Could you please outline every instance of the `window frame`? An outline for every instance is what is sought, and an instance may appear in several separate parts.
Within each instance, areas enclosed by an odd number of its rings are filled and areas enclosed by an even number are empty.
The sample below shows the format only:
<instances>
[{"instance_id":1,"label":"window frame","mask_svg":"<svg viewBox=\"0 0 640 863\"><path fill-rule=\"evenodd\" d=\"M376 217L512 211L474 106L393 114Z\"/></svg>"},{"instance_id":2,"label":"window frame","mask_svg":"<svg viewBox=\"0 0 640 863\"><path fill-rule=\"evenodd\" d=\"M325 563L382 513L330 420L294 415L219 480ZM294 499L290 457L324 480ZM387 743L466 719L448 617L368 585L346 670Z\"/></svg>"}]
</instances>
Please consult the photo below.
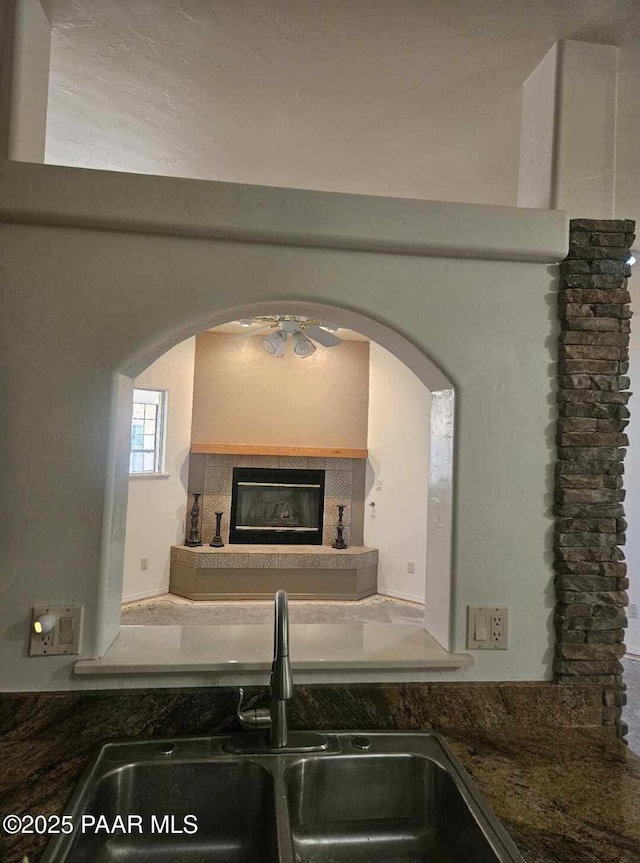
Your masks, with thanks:
<instances>
[{"instance_id":1,"label":"window frame","mask_svg":"<svg viewBox=\"0 0 640 863\"><path fill-rule=\"evenodd\" d=\"M168 475L165 471L165 464L167 429L168 405L168 390L159 387L141 386L134 386L133 391L130 441L129 454L129 478L144 478L167 477ZM133 412L136 401L136 394L139 391L158 393L160 397L157 406L158 410L156 424L154 455L154 471L131 471L131 455L134 451L132 447L133 431ZM136 452L150 453L152 450L136 450ZM137 404L146 404L141 402Z\"/></svg>"}]
</instances>

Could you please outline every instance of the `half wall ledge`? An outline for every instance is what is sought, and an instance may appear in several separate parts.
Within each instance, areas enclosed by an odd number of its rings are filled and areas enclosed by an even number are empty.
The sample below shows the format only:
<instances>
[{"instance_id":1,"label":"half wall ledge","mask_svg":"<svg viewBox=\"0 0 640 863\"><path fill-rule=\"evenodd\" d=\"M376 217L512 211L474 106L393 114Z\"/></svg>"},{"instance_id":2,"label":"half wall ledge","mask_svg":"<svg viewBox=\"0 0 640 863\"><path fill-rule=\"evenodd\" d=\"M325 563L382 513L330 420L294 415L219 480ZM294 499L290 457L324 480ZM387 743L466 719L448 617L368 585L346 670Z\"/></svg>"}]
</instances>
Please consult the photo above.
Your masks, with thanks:
<instances>
[{"instance_id":1,"label":"half wall ledge","mask_svg":"<svg viewBox=\"0 0 640 863\"><path fill-rule=\"evenodd\" d=\"M124 626L106 655L99 659L80 659L74 666L75 675L111 676L118 675L151 676L158 686L158 676L167 675L167 685L175 685L178 675L187 676L197 684L199 674L207 674L207 684L215 686L218 679L225 685L263 685L271 666L273 627L269 624L246 625ZM458 670L473 664L471 655L447 653L419 624L352 624L290 625L291 659L297 682L321 681L323 674L329 674L334 682L351 682L373 680L418 680L422 672Z\"/></svg>"},{"instance_id":2,"label":"half wall ledge","mask_svg":"<svg viewBox=\"0 0 640 863\"><path fill-rule=\"evenodd\" d=\"M123 173L44 164L0 161L0 222L78 227L86 229L213 239L251 243L358 250L409 255L557 263L567 252L568 214L562 211L383 197Z\"/></svg>"}]
</instances>

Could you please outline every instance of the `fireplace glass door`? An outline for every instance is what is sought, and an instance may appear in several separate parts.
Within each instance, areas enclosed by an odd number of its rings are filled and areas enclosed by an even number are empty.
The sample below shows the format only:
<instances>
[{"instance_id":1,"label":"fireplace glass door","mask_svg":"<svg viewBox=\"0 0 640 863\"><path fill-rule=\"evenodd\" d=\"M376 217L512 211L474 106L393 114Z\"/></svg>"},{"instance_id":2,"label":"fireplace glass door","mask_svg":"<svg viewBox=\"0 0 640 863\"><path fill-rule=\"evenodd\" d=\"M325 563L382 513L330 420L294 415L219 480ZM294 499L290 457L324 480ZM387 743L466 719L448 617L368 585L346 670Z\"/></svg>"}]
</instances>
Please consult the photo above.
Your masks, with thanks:
<instances>
[{"instance_id":1,"label":"fireplace glass door","mask_svg":"<svg viewBox=\"0 0 640 863\"><path fill-rule=\"evenodd\" d=\"M324 491L324 471L307 470L253 468L234 468L233 476L230 542L249 544L321 544Z\"/></svg>"}]
</instances>

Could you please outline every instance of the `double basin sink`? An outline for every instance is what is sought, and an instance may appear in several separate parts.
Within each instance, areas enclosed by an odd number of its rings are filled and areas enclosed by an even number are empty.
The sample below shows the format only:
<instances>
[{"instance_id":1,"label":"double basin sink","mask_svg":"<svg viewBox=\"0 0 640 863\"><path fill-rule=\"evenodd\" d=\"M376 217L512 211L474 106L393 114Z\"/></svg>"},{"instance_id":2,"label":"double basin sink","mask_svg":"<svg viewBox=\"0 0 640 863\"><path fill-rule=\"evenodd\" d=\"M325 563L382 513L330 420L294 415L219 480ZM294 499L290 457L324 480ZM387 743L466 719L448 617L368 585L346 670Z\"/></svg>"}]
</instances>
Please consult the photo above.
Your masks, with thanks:
<instances>
[{"instance_id":1,"label":"double basin sink","mask_svg":"<svg viewBox=\"0 0 640 863\"><path fill-rule=\"evenodd\" d=\"M75 828L72 834L56 836L49 844L40 863L121 863L139 861L187 863L409 863L524 863L514 844L490 811L442 737L434 733L337 733L326 733L324 751L304 752L304 732L297 735L302 744L294 751L237 751L250 736L241 734L105 745L78 785L66 811Z\"/></svg>"}]
</instances>

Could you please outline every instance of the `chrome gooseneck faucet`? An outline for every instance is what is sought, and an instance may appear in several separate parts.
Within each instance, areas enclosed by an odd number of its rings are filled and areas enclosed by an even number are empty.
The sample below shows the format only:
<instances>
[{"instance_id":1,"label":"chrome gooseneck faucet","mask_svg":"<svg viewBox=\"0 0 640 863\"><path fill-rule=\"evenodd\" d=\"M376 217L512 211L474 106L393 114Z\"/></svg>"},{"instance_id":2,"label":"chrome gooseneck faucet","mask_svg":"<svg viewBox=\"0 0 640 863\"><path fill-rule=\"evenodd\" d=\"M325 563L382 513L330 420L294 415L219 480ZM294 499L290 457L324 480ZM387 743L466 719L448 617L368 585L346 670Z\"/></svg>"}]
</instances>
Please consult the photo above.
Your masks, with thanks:
<instances>
[{"instance_id":1,"label":"chrome gooseneck faucet","mask_svg":"<svg viewBox=\"0 0 640 863\"><path fill-rule=\"evenodd\" d=\"M287 746L288 734L286 703L293 696L293 681L289 657L288 598L284 590L278 590L275 596L274 645L274 654L271 672L270 685L271 705L270 709L271 721L271 744L273 748L282 748Z\"/></svg>"},{"instance_id":2,"label":"chrome gooseneck faucet","mask_svg":"<svg viewBox=\"0 0 640 863\"><path fill-rule=\"evenodd\" d=\"M286 592L279 589L275 595L274 620L274 648L270 682L270 707L242 710L242 703L244 695L243 689L239 688L239 697L236 715L241 727L247 730L265 731L269 728L269 738L263 734L256 737L250 735L230 740L225 746L228 751L235 752L276 754L285 749L289 752L315 752L326 751L329 747L329 740L327 736L303 731L293 731L290 736L288 730L286 704L293 695L293 681L289 656L289 637L288 600Z\"/></svg>"},{"instance_id":3,"label":"chrome gooseneck faucet","mask_svg":"<svg viewBox=\"0 0 640 863\"><path fill-rule=\"evenodd\" d=\"M242 711L242 702L244 695L243 689L239 689L239 698L237 716L243 728L250 730L270 728L270 746L275 749L286 748L288 741L288 732L286 702L293 696L293 681L290 664L289 655L288 601L285 591L280 590L275 594L274 617L274 652L271 670L270 685L270 709L256 708Z\"/></svg>"}]
</instances>

